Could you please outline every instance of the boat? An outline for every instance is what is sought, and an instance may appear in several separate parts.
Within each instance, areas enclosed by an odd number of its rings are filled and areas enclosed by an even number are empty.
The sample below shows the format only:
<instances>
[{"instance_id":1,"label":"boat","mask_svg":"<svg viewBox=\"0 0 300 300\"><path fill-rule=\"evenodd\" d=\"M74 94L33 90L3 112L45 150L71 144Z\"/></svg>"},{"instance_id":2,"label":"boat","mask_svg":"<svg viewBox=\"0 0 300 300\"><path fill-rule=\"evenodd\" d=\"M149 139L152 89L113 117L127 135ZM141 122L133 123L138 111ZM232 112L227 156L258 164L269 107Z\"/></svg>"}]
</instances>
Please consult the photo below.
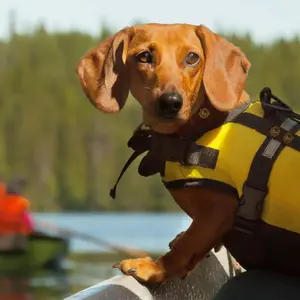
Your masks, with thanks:
<instances>
[{"instance_id":1,"label":"boat","mask_svg":"<svg viewBox=\"0 0 300 300\"><path fill-rule=\"evenodd\" d=\"M184 280L178 278L174 278L162 284L146 284L138 281L131 276L121 275L116 275L97 284L80 291L75 294L67 296L62 300L97 300L117 300L121 299L134 300L196 300L209 300L213 299L218 300L238 299L291 300L300 300L300 278L272 272L260 270L255 270L247 271L237 274L234 270L231 261L228 256L226 261L219 253L210 252L209 256L204 259ZM232 273L225 270L231 264Z\"/></svg>"},{"instance_id":2,"label":"boat","mask_svg":"<svg viewBox=\"0 0 300 300\"><path fill-rule=\"evenodd\" d=\"M62 236L49 235L41 232L34 232L28 236L28 242L25 250L0 251L0 273L25 273L32 272L44 269L57 270L63 268L64 261L69 251L69 240Z\"/></svg>"},{"instance_id":3,"label":"boat","mask_svg":"<svg viewBox=\"0 0 300 300\"><path fill-rule=\"evenodd\" d=\"M72 295L66 297L62 300L92 300L90 299L105 300L109 299L114 300L121 299L134 300L138 299L143 300L187 300L191 299L196 300L210 300L214 298L222 286L229 280L230 276L225 269L230 262L230 261L224 261L212 252L210 252L210 255L205 258L185 280L175 278L160 285L143 284L134 279L132 276L120 275L114 276L95 285L91 286Z\"/></svg>"}]
</instances>

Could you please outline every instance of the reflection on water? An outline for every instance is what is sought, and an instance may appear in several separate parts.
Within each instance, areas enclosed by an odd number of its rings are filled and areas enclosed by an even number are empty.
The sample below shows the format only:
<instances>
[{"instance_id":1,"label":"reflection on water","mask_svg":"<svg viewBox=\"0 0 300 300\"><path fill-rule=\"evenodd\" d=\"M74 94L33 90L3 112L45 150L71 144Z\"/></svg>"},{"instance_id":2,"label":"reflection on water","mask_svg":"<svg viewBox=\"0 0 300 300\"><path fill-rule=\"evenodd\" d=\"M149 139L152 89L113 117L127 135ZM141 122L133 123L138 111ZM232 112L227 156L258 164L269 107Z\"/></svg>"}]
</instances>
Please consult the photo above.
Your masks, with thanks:
<instances>
[{"instance_id":1,"label":"reflection on water","mask_svg":"<svg viewBox=\"0 0 300 300\"><path fill-rule=\"evenodd\" d=\"M117 274L117 271L111 267L113 263L103 262L92 263L86 262L78 262L72 261L68 263L72 266L66 270L58 272L42 272L29 276L8 276L0 275L0 300L60 300L67 296Z\"/></svg>"},{"instance_id":2,"label":"reflection on water","mask_svg":"<svg viewBox=\"0 0 300 300\"><path fill-rule=\"evenodd\" d=\"M6 277L2 276L0 278L0 299L7 300L29 300L36 299L47 300L62 299L62 296L69 294L69 289L68 282L63 281L61 276L54 274L43 275L39 274L38 277L32 276L34 277L16 276L18 275ZM37 278L40 283L33 283ZM63 279L67 278L64 274Z\"/></svg>"}]
</instances>

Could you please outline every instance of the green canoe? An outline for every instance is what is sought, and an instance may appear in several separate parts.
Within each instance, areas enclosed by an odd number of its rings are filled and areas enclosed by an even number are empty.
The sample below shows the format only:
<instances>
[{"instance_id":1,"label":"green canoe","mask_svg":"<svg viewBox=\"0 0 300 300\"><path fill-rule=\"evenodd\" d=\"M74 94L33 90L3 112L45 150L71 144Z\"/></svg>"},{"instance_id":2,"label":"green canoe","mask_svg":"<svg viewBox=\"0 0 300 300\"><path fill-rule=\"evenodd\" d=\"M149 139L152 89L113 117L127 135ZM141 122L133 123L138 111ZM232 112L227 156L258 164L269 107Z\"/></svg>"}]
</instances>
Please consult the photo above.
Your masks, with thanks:
<instances>
[{"instance_id":1,"label":"green canoe","mask_svg":"<svg viewBox=\"0 0 300 300\"><path fill-rule=\"evenodd\" d=\"M20 272L24 273L33 272L42 269L51 269L56 270L62 267L63 262L67 254L68 254L69 246L68 240L62 237L57 236L53 236L47 235L43 233L34 233L29 236L28 245L26 251L12 251L0 252L0 273L13 273Z\"/></svg>"}]
</instances>

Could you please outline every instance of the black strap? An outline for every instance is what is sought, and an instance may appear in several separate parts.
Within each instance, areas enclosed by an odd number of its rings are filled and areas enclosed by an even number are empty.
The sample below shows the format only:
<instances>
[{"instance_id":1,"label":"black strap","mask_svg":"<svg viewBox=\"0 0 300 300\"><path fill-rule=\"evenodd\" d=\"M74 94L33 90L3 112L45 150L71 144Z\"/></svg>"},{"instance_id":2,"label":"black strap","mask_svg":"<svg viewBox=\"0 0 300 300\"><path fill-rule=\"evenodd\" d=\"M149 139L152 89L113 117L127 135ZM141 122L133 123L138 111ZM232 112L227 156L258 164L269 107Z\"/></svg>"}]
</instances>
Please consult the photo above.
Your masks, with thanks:
<instances>
[{"instance_id":1,"label":"black strap","mask_svg":"<svg viewBox=\"0 0 300 300\"><path fill-rule=\"evenodd\" d=\"M254 232L256 228L257 222L261 217L265 198L268 193L268 182L274 163L282 151L287 145L287 144L272 137L266 137L253 159L247 179L243 186L243 194L240 203L235 224L235 228L238 230L250 233ZM279 128L280 130L284 130L292 134L296 133L300 128L300 124L290 118L286 118ZM259 127L261 123L251 124Z\"/></svg>"},{"instance_id":2,"label":"black strap","mask_svg":"<svg viewBox=\"0 0 300 300\"><path fill-rule=\"evenodd\" d=\"M220 191L220 192L232 195L237 198L238 198L238 193L236 189L232 186L223 182L211 179L205 178L185 178L167 182L168 181L162 181L165 187L169 189L179 189L189 187L194 187L203 188Z\"/></svg>"},{"instance_id":3,"label":"black strap","mask_svg":"<svg viewBox=\"0 0 300 300\"><path fill-rule=\"evenodd\" d=\"M237 116L232 122L240 124L255 130L264 135L269 136L281 142L284 141L285 145L294 149L300 152L300 137L293 133L286 130L282 128L278 131L277 119L271 118L262 118L253 114L245 112Z\"/></svg>"},{"instance_id":4,"label":"black strap","mask_svg":"<svg viewBox=\"0 0 300 300\"><path fill-rule=\"evenodd\" d=\"M183 165L193 165L198 166L196 165L206 168L215 169L217 162L219 154L219 150L212 148L196 144L195 142L191 142L188 146L185 155L184 159L179 162Z\"/></svg>"},{"instance_id":5,"label":"black strap","mask_svg":"<svg viewBox=\"0 0 300 300\"><path fill-rule=\"evenodd\" d=\"M134 151L132 155L129 158L126 163L123 167L116 182L114 186L110 191L110 195L114 200L116 196L116 192L117 186L124 173L125 173L127 169L136 158L147 150L143 150L145 149L138 151Z\"/></svg>"},{"instance_id":6,"label":"black strap","mask_svg":"<svg viewBox=\"0 0 300 300\"><path fill-rule=\"evenodd\" d=\"M117 187L119 182L126 171L131 164L137 157L146 152L151 148L151 140L153 136L153 132L152 131L147 129L143 129L143 124L140 124L135 130L132 136L127 143L128 147L132 148L134 151L125 164L122 169L116 182L114 186L110 191L110 196L115 200Z\"/></svg>"}]
</instances>

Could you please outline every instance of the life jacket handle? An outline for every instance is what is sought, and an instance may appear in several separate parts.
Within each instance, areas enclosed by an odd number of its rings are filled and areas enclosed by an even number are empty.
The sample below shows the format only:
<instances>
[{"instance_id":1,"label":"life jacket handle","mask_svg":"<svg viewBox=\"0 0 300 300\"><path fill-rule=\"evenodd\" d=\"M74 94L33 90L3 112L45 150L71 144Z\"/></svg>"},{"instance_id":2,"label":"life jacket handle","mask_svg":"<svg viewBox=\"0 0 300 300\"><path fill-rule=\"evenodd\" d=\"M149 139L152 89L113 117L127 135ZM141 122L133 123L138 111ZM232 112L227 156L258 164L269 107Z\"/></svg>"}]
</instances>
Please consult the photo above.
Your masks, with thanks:
<instances>
[{"instance_id":1,"label":"life jacket handle","mask_svg":"<svg viewBox=\"0 0 300 300\"><path fill-rule=\"evenodd\" d=\"M276 113L276 112L284 114L284 115L294 119L298 121L299 123L300 119L300 114L295 113L292 108L272 93L271 89L269 87L265 87L260 93L259 97L262 104L263 110L264 108L265 113L269 114L270 113ZM273 101L271 100L275 100L275 102Z\"/></svg>"}]
</instances>

